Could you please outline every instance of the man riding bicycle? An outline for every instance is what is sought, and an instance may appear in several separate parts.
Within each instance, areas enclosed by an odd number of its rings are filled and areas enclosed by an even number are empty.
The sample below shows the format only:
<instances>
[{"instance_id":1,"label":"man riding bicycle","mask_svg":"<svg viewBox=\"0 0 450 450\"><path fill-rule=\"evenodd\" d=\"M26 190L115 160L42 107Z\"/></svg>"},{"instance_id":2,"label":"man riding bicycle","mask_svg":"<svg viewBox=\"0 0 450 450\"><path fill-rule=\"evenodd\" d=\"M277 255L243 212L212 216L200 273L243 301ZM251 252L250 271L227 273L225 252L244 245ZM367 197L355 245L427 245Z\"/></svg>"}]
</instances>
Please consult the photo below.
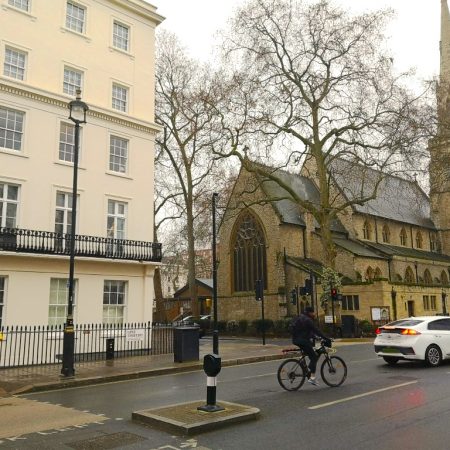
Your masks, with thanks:
<instances>
[{"instance_id":1,"label":"man riding bicycle","mask_svg":"<svg viewBox=\"0 0 450 450\"><path fill-rule=\"evenodd\" d=\"M292 340L293 344L299 347L309 358L309 369L310 373L307 381L314 386L318 386L318 383L315 377L316 368L319 357L316 352L313 345L313 340L317 335L330 343L330 339L323 334L320 330L315 327L313 320L315 317L315 313L313 308L308 306L304 310L304 312L294 319L292 323Z\"/></svg>"}]
</instances>

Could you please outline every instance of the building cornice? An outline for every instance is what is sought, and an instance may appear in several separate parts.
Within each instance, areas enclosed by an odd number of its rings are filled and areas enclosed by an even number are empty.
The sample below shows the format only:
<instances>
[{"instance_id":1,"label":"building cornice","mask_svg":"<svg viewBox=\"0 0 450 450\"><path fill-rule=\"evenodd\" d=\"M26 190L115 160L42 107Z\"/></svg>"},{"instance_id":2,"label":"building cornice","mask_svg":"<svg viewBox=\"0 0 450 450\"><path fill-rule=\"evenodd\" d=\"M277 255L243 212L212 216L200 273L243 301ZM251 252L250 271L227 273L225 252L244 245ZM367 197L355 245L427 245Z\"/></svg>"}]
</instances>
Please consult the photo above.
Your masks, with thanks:
<instances>
[{"instance_id":1,"label":"building cornice","mask_svg":"<svg viewBox=\"0 0 450 450\"><path fill-rule=\"evenodd\" d=\"M134 129L147 134L155 135L162 129L158 124L143 121L136 119L129 119L112 114L107 112L101 108L90 105L89 106L88 116L101 120L129 128ZM53 96L46 92L31 88L27 86L27 89L10 84L6 84L0 81L0 92L2 92L58 107L64 109L68 109L68 100L62 97Z\"/></svg>"},{"instance_id":2,"label":"building cornice","mask_svg":"<svg viewBox=\"0 0 450 450\"><path fill-rule=\"evenodd\" d=\"M145 2L142 0L108 0L124 9L127 9L147 19L149 19L157 25L158 25L166 18L156 13L156 7L149 3Z\"/></svg>"}]
</instances>

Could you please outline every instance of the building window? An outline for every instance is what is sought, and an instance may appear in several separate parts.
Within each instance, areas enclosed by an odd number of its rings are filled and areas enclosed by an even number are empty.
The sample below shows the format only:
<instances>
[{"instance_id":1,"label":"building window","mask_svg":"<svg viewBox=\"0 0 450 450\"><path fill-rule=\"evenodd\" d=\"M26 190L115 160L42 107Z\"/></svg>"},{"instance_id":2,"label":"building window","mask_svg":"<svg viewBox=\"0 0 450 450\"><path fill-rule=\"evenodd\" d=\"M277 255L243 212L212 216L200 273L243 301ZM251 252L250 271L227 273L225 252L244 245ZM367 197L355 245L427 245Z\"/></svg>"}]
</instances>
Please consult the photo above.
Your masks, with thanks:
<instances>
[{"instance_id":1,"label":"building window","mask_svg":"<svg viewBox=\"0 0 450 450\"><path fill-rule=\"evenodd\" d=\"M20 80L24 80L25 76L26 53L12 48L6 47L5 51L4 70L4 75L8 77L14 78Z\"/></svg>"},{"instance_id":2,"label":"building window","mask_svg":"<svg viewBox=\"0 0 450 450\"><path fill-rule=\"evenodd\" d=\"M107 232L107 237L117 239L125 239L126 231L126 219L127 205L126 203L112 200L108 200Z\"/></svg>"},{"instance_id":3,"label":"building window","mask_svg":"<svg viewBox=\"0 0 450 450\"><path fill-rule=\"evenodd\" d=\"M67 123L61 122L60 127L59 155L59 160L74 163L74 154L75 132L75 126Z\"/></svg>"},{"instance_id":4,"label":"building window","mask_svg":"<svg viewBox=\"0 0 450 450\"><path fill-rule=\"evenodd\" d=\"M127 172L128 146L128 140L120 138L115 136L111 136L110 141L110 156L109 169L114 172L125 173Z\"/></svg>"},{"instance_id":5,"label":"building window","mask_svg":"<svg viewBox=\"0 0 450 450\"><path fill-rule=\"evenodd\" d=\"M8 3L9 5L27 12L29 11L29 0L8 0Z\"/></svg>"},{"instance_id":6,"label":"building window","mask_svg":"<svg viewBox=\"0 0 450 450\"><path fill-rule=\"evenodd\" d=\"M68 297L68 288L69 280L64 278L52 278L50 281L50 289L49 310L48 321L49 325L63 325L65 322L67 317ZM76 288L77 283L74 279L73 308L75 308Z\"/></svg>"},{"instance_id":7,"label":"building window","mask_svg":"<svg viewBox=\"0 0 450 450\"><path fill-rule=\"evenodd\" d=\"M4 183L0 183L0 227L15 228L17 223L17 214L19 198L19 186Z\"/></svg>"},{"instance_id":8,"label":"building window","mask_svg":"<svg viewBox=\"0 0 450 450\"><path fill-rule=\"evenodd\" d=\"M407 234L405 228L402 228L400 234L400 243L402 246L406 246L407 244Z\"/></svg>"},{"instance_id":9,"label":"building window","mask_svg":"<svg viewBox=\"0 0 450 450\"><path fill-rule=\"evenodd\" d=\"M431 233L430 236L430 250L432 251L436 251L437 249L437 239L435 234L433 233Z\"/></svg>"},{"instance_id":10,"label":"building window","mask_svg":"<svg viewBox=\"0 0 450 450\"><path fill-rule=\"evenodd\" d=\"M2 326L3 322L3 313L5 300L6 282L6 277L2 276L0 276L0 327Z\"/></svg>"},{"instance_id":11,"label":"building window","mask_svg":"<svg viewBox=\"0 0 450 450\"><path fill-rule=\"evenodd\" d=\"M22 141L24 121L24 113L0 106L0 147L20 151L22 146Z\"/></svg>"},{"instance_id":12,"label":"building window","mask_svg":"<svg viewBox=\"0 0 450 450\"><path fill-rule=\"evenodd\" d=\"M446 272L444 271L446 270L442 270L441 274L440 279L442 285L447 285L449 284L449 280Z\"/></svg>"},{"instance_id":13,"label":"building window","mask_svg":"<svg viewBox=\"0 0 450 450\"><path fill-rule=\"evenodd\" d=\"M415 281L413 270L408 266L405 272L405 276L404 278L406 283L414 283Z\"/></svg>"},{"instance_id":14,"label":"building window","mask_svg":"<svg viewBox=\"0 0 450 450\"><path fill-rule=\"evenodd\" d=\"M61 234L71 234L72 204L72 194L64 192L57 192L56 195L55 225L55 232Z\"/></svg>"},{"instance_id":15,"label":"building window","mask_svg":"<svg viewBox=\"0 0 450 450\"><path fill-rule=\"evenodd\" d=\"M357 295L349 295L347 296L342 296L342 310L347 310L356 311L360 309L359 302L359 296Z\"/></svg>"},{"instance_id":16,"label":"building window","mask_svg":"<svg viewBox=\"0 0 450 450\"><path fill-rule=\"evenodd\" d=\"M374 272L372 267L370 266L369 266L366 271L365 277L366 281L372 281L374 277Z\"/></svg>"},{"instance_id":17,"label":"building window","mask_svg":"<svg viewBox=\"0 0 450 450\"><path fill-rule=\"evenodd\" d=\"M105 280L104 284L103 303L103 323L108 324L120 324L124 323L124 310L126 302L126 287L127 283L123 281Z\"/></svg>"},{"instance_id":18,"label":"building window","mask_svg":"<svg viewBox=\"0 0 450 450\"><path fill-rule=\"evenodd\" d=\"M82 80L83 76L82 72L70 68L64 67L64 71L63 92L68 95L75 96L77 91L82 89Z\"/></svg>"},{"instance_id":19,"label":"building window","mask_svg":"<svg viewBox=\"0 0 450 450\"><path fill-rule=\"evenodd\" d=\"M378 267L376 267L375 271L375 275L374 275L376 279L378 279L382 278L382 272L380 268Z\"/></svg>"},{"instance_id":20,"label":"building window","mask_svg":"<svg viewBox=\"0 0 450 450\"><path fill-rule=\"evenodd\" d=\"M424 283L427 285L431 285L432 283L432 277L430 272L427 268L424 272Z\"/></svg>"},{"instance_id":21,"label":"building window","mask_svg":"<svg viewBox=\"0 0 450 450\"><path fill-rule=\"evenodd\" d=\"M423 309L426 310L436 310L436 296L432 296L424 295L423 298Z\"/></svg>"},{"instance_id":22,"label":"building window","mask_svg":"<svg viewBox=\"0 0 450 450\"><path fill-rule=\"evenodd\" d=\"M115 84L113 84L112 93L112 108L121 111L126 112L127 110L128 98L128 89L122 86Z\"/></svg>"},{"instance_id":23,"label":"building window","mask_svg":"<svg viewBox=\"0 0 450 450\"><path fill-rule=\"evenodd\" d=\"M370 240L372 236L372 228L369 222L367 221L365 221L363 227L363 238L366 239Z\"/></svg>"},{"instance_id":24,"label":"building window","mask_svg":"<svg viewBox=\"0 0 450 450\"><path fill-rule=\"evenodd\" d=\"M388 226L386 225L384 225L382 231L382 236L383 242L388 243L390 242L390 230Z\"/></svg>"},{"instance_id":25,"label":"building window","mask_svg":"<svg viewBox=\"0 0 450 450\"><path fill-rule=\"evenodd\" d=\"M66 27L71 30L80 33L84 33L85 29L85 20L86 12L85 8L80 5L70 1L67 2L66 17Z\"/></svg>"},{"instance_id":26,"label":"building window","mask_svg":"<svg viewBox=\"0 0 450 450\"><path fill-rule=\"evenodd\" d=\"M114 20L113 33L113 46L117 48L125 51L129 51L129 27L122 24Z\"/></svg>"},{"instance_id":27,"label":"building window","mask_svg":"<svg viewBox=\"0 0 450 450\"><path fill-rule=\"evenodd\" d=\"M423 245L423 239L422 235L420 231L419 230L416 234L416 248L421 249L422 249Z\"/></svg>"},{"instance_id":28,"label":"building window","mask_svg":"<svg viewBox=\"0 0 450 450\"><path fill-rule=\"evenodd\" d=\"M267 288L266 242L262 228L255 216L248 211L245 211L238 220L235 233L232 240L233 256L233 287L235 292L248 291L253 291L255 288L255 280L264 280L264 287Z\"/></svg>"}]
</instances>

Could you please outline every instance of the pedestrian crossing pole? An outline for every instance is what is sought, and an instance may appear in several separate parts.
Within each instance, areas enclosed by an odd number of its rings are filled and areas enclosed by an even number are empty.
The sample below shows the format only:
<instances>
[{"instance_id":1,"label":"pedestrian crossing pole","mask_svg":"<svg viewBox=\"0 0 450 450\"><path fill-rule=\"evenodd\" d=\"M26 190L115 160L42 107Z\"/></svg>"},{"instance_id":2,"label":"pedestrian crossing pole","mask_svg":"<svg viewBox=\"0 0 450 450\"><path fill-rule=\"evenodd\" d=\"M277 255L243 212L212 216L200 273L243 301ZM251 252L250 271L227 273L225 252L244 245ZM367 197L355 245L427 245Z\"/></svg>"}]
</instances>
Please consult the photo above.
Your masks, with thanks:
<instances>
[{"instance_id":1,"label":"pedestrian crossing pole","mask_svg":"<svg viewBox=\"0 0 450 450\"><path fill-rule=\"evenodd\" d=\"M212 252L213 292L213 354L205 355L203 365L204 370L207 376L207 401L206 405L198 407L198 410L206 412L215 412L224 410L224 408L216 404L216 398L217 376L221 369L221 359L219 355L219 339L218 332L217 309L217 268L216 245L216 202L218 194L214 192L212 199Z\"/></svg>"}]
</instances>

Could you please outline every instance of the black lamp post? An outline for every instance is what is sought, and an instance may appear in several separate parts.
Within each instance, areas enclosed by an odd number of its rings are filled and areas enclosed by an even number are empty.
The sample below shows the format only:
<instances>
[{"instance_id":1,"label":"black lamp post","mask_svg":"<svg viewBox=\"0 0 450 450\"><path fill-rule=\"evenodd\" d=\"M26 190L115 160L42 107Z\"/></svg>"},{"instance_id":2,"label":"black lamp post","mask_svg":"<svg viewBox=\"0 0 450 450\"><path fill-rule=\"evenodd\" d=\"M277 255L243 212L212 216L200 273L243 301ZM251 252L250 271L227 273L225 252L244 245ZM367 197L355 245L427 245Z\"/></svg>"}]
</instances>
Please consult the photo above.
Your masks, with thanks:
<instances>
[{"instance_id":1,"label":"black lamp post","mask_svg":"<svg viewBox=\"0 0 450 450\"><path fill-rule=\"evenodd\" d=\"M391 295L392 305L393 316L393 320L397 320L397 312L396 297L397 293L392 285Z\"/></svg>"},{"instance_id":2,"label":"black lamp post","mask_svg":"<svg viewBox=\"0 0 450 450\"><path fill-rule=\"evenodd\" d=\"M74 147L73 170L72 206L71 217L70 252L69 284L68 289L68 302L67 317L64 329L63 346L63 358L61 374L66 377L71 377L75 375L74 364L74 349L75 339L73 321L73 304L74 282L75 243L76 216L77 210L77 194L78 174L79 140L80 124L86 123L86 115L89 108L85 103L81 101L81 91L77 90L76 100L71 101L69 104L70 113L69 118L75 125Z\"/></svg>"},{"instance_id":3,"label":"black lamp post","mask_svg":"<svg viewBox=\"0 0 450 450\"><path fill-rule=\"evenodd\" d=\"M447 315L446 300L447 295L443 288L442 290L441 295L442 300L442 304L443 314L446 315Z\"/></svg>"}]
</instances>

